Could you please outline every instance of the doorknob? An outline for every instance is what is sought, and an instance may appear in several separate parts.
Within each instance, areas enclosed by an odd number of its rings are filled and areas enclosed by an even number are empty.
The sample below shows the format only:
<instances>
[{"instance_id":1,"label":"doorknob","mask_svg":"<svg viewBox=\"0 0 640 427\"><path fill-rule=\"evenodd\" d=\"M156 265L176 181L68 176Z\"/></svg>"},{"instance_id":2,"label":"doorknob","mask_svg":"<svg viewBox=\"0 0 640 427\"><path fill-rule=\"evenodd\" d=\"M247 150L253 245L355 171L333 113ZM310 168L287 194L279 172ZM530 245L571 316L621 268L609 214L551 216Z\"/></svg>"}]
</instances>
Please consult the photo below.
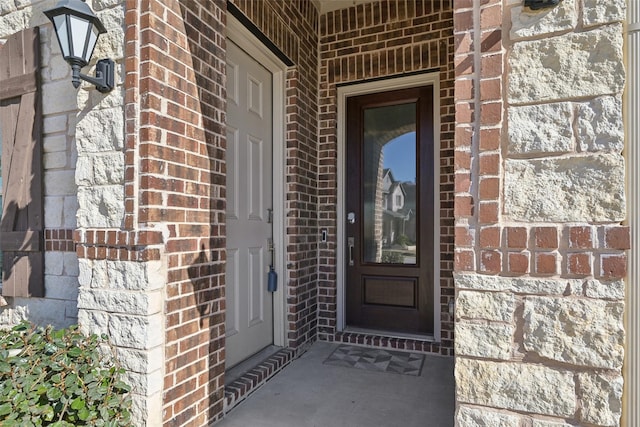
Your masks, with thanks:
<instances>
[{"instance_id":1,"label":"doorknob","mask_svg":"<svg viewBox=\"0 0 640 427\"><path fill-rule=\"evenodd\" d=\"M356 217L355 212L349 212L347 215L347 220L349 224L354 224L356 220Z\"/></svg>"}]
</instances>

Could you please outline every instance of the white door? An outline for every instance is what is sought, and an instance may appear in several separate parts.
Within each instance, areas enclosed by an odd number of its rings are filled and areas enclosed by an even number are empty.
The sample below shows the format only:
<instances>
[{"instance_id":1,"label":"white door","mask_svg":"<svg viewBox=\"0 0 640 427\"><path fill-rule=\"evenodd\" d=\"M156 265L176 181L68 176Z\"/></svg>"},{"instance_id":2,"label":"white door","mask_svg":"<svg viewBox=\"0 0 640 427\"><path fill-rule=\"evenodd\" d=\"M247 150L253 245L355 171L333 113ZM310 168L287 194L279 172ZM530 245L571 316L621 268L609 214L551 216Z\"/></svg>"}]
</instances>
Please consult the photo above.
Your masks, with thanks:
<instances>
[{"instance_id":1,"label":"white door","mask_svg":"<svg viewBox=\"0 0 640 427\"><path fill-rule=\"evenodd\" d=\"M272 238L271 210L272 202L272 74L232 42L227 39L227 208L226 212L227 236L226 303L226 368L231 367L273 343L273 297L267 290L267 276L271 259L269 244Z\"/></svg>"}]
</instances>

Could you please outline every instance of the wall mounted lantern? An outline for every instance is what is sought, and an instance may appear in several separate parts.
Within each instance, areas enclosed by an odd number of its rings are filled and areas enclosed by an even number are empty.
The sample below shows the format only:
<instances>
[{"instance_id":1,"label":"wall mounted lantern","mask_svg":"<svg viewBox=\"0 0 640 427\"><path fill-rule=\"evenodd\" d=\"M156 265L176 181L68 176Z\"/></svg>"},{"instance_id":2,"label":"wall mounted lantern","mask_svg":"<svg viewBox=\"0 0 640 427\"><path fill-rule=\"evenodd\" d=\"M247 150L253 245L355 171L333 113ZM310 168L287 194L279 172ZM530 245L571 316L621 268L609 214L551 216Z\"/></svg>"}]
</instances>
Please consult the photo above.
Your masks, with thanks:
<instances>
[{"instance_id":1,"label":"wall mounted lantern","mask_svg":"<svg viewBox=\"0 0 640 427\"><path fill-rule=\"evenodd\" d=\"M86 66L89 62L100 34L106 33L105 27L87 4L80 0L62 0L54 7L43 12L50 19L53 24L64 59L69 63L72 69L72 83L75 88L79 87L81 79L95 85L97 90L103 93L111 91L114 86L114 61L110 59L100 59L96 65L96 78L80 73L81 68Z\"/></svg>"},{"instance_id":2,"label":"wall mounted lantern","mask_svg":"<svg viewBox=\"0 0 640 427\"><path fill-rule=\"evenodd\" d=\"M529 8L533 10L537 10L554 7L554 6L558 5L561 0L524 0L524 6Z\"/></svg>"}]
</instances>

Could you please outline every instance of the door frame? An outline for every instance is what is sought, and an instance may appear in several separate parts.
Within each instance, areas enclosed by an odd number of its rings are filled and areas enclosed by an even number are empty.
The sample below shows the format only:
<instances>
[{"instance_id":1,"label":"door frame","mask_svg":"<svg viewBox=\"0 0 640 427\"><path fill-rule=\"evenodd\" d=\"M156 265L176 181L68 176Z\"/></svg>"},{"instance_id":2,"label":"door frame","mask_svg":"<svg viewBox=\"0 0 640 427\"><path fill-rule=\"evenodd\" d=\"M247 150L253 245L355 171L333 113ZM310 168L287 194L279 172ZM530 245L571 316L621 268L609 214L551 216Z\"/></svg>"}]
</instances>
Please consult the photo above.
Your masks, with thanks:
<instances>
[{"instance_id":1,"label":"door frame","mask_svg":"<svg viewBox=\"0 0 640 427\"><path fill-rule=\"evenodd\" d=\"M427 85L433 85L434 163L434 177L440 177L440 87L439 72L431 72L411 75L402 77L376 80L360 83L344 85L337 88L337 220L337 321L336 328L340 332L345 330L346 308L346 270L345 261L346 233L344 221L346 217L346 204L344 188L346 180L346 112L347 98L355 96ZM433 339L437 342L441 341L440 302L440 196L435 196L434 201L434 257L433 274L434 328ZM440 179L434 179L434 195L439 195Z\"/></svg>"},{"instance_id":2,"label":"door frame","mask_svg":"<svg viewBox=\"0 0 640 427\"><path fill-rule=\"evenodd\" d=\"M285 141L285 83L287 66L236 18L228 13L227 17L226 36L273 74L272 98L273 166L272 176L273 198L273 235L275 263L274 267L278 275L278 289L273 294L273 345L287 347L286 298L286 286L288 274L286 270L285 255L285 198L285 156L286 152Z\"/></svg>"}]
</instances>

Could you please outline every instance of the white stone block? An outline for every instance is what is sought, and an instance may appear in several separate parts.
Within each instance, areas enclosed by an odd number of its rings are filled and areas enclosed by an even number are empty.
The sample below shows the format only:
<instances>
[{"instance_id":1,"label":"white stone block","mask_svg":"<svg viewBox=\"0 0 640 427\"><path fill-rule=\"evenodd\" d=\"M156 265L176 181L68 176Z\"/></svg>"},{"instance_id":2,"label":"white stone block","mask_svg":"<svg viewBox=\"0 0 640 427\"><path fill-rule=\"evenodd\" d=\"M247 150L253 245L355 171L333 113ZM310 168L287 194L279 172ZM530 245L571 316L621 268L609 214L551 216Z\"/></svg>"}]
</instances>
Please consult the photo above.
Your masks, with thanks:
<instances>
[{"instance_id":1,"label":"white stone block","mask_svg":"<svg viewBox=\"0 0 640 427\"><path fill-rule=\"evenodd\" d=\"M77 109L77 93L69 80L61 80L48 83L42 84L43 104L43 114L45 115L58 114L63 112L76 111Z\"/></svg>"},{"instance_id":2,"label":"white stone block","mask_svg":"<svg viewBox=\"0 0 640 427\"><path fill-rule=\"evenodd\" d=\"M619 93L624 89L625 73L623 58L623 32L622 25L612 25L585 32L575 33L533 41L524 41L515 43L508 57L508 62L511 69L508 80L508 100L512 104L566 100L581 97L591 97Z\"/></svg>"},{"instance_id":3,"label":"white stone block","mask_svg":"<svg viewBox=\"0 0 640 427\"><path fill-rule=\"evenodd\" d=\"M598 155L536 160L523 160L507 159L505 167L505 181L504 214L511 219L519 221L575 222L618 222L626 219L624 158L617 154L596 154Z\"/></svg>"},{"instance_id":4,"label":"white stone block","mask_svg":"<svg viewBox=\"0 0 640 427\"><path fill-rule=\"evenodd\" d=\"M550 34L570 30L576 27L578 20L578 15L575 0L564 0L556 7L549 9L544 9L536 11L520 6L513 7L511 10L511 25L510 36L512 40L516 40L524 38Z\"/></svg>"},{"instance_id":5,"label":"white stone block","mask_svg":"<svg viewBox=\"0 0 640 427\"><path fill-rule=\"evenodd\" d=\"M120 227L124 218L124 190L123 186L104 186L100 187L82 187L78 188L78 202L79 206L77 216L78 226L84 228L84 227L111 228Z\"/></svg>"},{"instance_id":6,"label":"white stone block","mask_svg":"<svg viewBox=\"0 0 640 427\"><path fill-rule=\"evenodd\" d=\"M67 304L67 300L63 300L44 298L14 298L13 304L15 308L23 306L27 319L36 324L45 326L51 325L57 328L62 328L67 327L74 323L72 319L65 317L65 308Z\"/></svg>"},{"instance_id":7,"label":"white stone block","mask_svg":"<svg viewBox=\"0 0 640 427\"><path fill-rule=\"evenodd\" d=\"M583 21L585 26L590 26L610 23L615 22L623 22L626 17L626 0L608 0L604 1L600 0L582 0L583 6Z\"/></svg>"},{"instance_id":8,"label":"white stone block","mask_svg":"<svg viewBox=\"0 0 640 427\"><path fill-rule=\"evenodd\" d=\"M124 138L124 114L122 108L108 108L110 109L89 110L87 114L78 121L76 128L76 145L79 154L115 151L122 150Z\"/></svg>"},{"instance_id":9,"label":"white stone block","mask_svg":"<svg viewBox=\"0 0 640 427\"><path fill-rule=\"evenodd\" d=\"M65 152L67 149L67 139L66 135L55 135L51 136L45 136L43 143L43 153L61 152ZM59 117L65 117L66 120L66 116L56 116Z\"/></svg>"},{"instance_id":10,"label":"white stone block","mask_svg":"<svg viewBox=\"0 0 640 427\"><path fill-rule=\"evenodd\" d=\"M115 314L111 314L109 321L109 335L115 345L125 347L143 350L152 348L161 345L164 341L164 335L162 315L144 316L138 316Z\"/></svg>"},{"instance_id":11,"label":"white stone block","mask_svg":"<svg viewBox=\"0 0 640 427\"><path fill-rule=\"evenodd\" d=\"M456 300L456 317L491 320L496 321L508 322L512 321L515 305L515 299L512 293L496 292L480 292L460 291Z\"/></svg>"},{"instance_id":12,"label":"white stone block","mask_svg":"<svg viewBox=\"0 0 640 427\"><path fill-rule=\"evenodd\" d=\"M579 144L581 151L608 151L620 153L624 146L624 130L622 108L622 96L608 96L606 97L600 97L590 102L580 104L578 110L578 116L577 125L579 140Z\"/></svg>"},{"instance_id":13,"label":"white stone block","mask_svg":"<svg viewBox=\"0 0 640 427\"><path fill-rule=\"evenodd\" d=\"M26 8L21 10L17 10L5 15L0 15L0 38L4 38L22 30L31 27L30 23L32 18L33 12L31 8Z\"/></svg>"},{"instance_id":14,"label":"white stone block","mask_svg":"<svg viewBox=\"0 0 640 427\"><path fill-rule=\"evenodd\" d=\"M64 271L65 275L76 278L76 282L79 274L78 257L75 252L64 252L63 260L64 264Z\"/></svg>"},{"instance_id":15,"label":"white stone block","mask_svg":"<svg viewBox=\"0 0 640 427\"><path fill-rule=\"evenodd\" d=\"M63 260L64 258L64 252L48 251L44 253L45 259L44 258L45 269L45 275L54 275L59 276L63 274L64 268Z\"/></svg>"},{"instance_id":16,"label":"white stone block","mask_svg":"<svg viewBox=\"0 0 640 427\"><path fill-rule=\"evenodd\" d=\"M458 426L463 427L520 427L520 417L515 415L497 412L486 409L473 408L462 405L459 408L456 415L456 421Z\"/></svg>"},{"instance_id":17,"label":"white stone block","mask_svg":"<svg viewBox=\"0 0 640 427\"><path fill-rule=\"evenodd\" d=\"M73 301L75 305L77 303L78 291L79 286L76 277L45 275L45 292L46 298Z\"/></svg>"},{"instance_id":18,"label":"white stone block","mask_svg":"<svg viewBox=\"0 0 640 427\"><path fill-rule=\"evenodd\" d=\"M513 343L513 337L515 330L514 326L510 324L482 323L473 323L465 321L455 321L455 354L459 356L467 356L494 359L508 360L511 356Z\"/></svg>"},{"instance_id":19,"label":"white stone block","mask_svg":"<svg viewBox=\"0 0 640 427\"><path fill-rule=\"evenodd\" d=\"M588 372L579 374L579 400L582 407L580 419L585 422L602 426L619 426L622 409L623 378L619 375L609 375L602 373Z\"/></svg>"},{"instance_id":20,"label":"white stone block","mask_svg":"<svg viewBox=\"0 0 640 427\"><path fill-rule=\"evenodd\" d=\"M78 185L103 185L124 184L124 154L121 152L111 152L109 153L102 153L94 155L82 155L78 159L76 170L76 181Z\"/></svg>"},{"instance_id":21,"label":"white stone block","mask_svg":"<svg viewBox=\"0 0 640 427\"><path fill-rule=\"evenodd\" d=\"M163 368L164 364L164 351L162 346L161 346L147 350L138 350L126 348L116 348L118 359L123 367L129 371L141 373L149 373Z\"/></svg>"},{"instance_id":22,"label":"white stone block","mask_svg":"<svg viewBox=\"0 0 640 427\"><path fill-rule=\"evenodd\" d=\"M95 334L99 336L105 334L109 335L109 315L105 312L89 310L79 309L78 312L78 324L84 334Z\"/></svg>"},{"instance_id":23,"label":"white stone block","mask_svg":"<svg viewBox=\"0 0 640 427\"><path fill-rule=\"evenodd\" d=\"M550 421L546 420L532 419L532 427L574 427L576 426L572 425L566 423L562 421Z\"/></svg>"},{"instance_id":24,"label":"white stone block","mask_svg":"<svg viewBox=\"0 0 640 427\"><path fill-rule=\"evenodd\" d=\"M538 278L518 277L509 277L493 276L477 274L462 274L456 273L454 276L457 289L465 289L495 291L511 291L518 294L551 295L582 295L583 280L573 279Z\"/></svg>"},{"instance_id":25,"label":"white stone block","mask_svg":"<svg viewBox=\"0 0 640 427\"><path fill-rule=\"evenodd\" d=\"M76 218L78 209L78 204L77 197L74 195L64 197L63 220L63 228L71 229L75 229L77 224Z\"/></svg>"},{"instance_id":26,"label":"white stone block","mask_svg":"<svg viewBox=\"0 0 640 427\"><path fill-rule=\"evenodd\" d=\"M601 281L594 279L586 280L585 288L587 297L601 299L624 300L625 296L625 284L624 280L619 280L611 282L605 281Z\"/></svg>"},{"instance_id":27,"label":"white stone block","mask_svg":"<svg viewBox=\"0 0 640 427\"><path fill-rule=\"evenodd\" d=\"M612 369L621 369L624 356L624 329L623 324L624 304L620 302L557 297L526 297L524 308L524 346L526 351L533 352L542 357L574 365Z\"/></svg>"},{"instance_id":28,"label":"white stone block","mask_svg":"<svg viewBox=\"0 0 640 427\"><path fill-rule=\"evenodd\" d=\"M67 127L67 114L62 114L60 115L55 115L44 117L43 124L44 133L47 134L58 132L64 132ZM50 151L60 151L66 149L66 139L65 137L63 144L55 145L55 149L51 149ZM43 147L44 151L47 151L47 145L51 146L53 143L47 140L54 137L52 136L47 136L44 141L44 145Z\"/></svg>"},{"instance_id":29,"label":"white stone block","mask_svg":"<svg viewBox=\"0 0 640 427\"><path fill-rule=\"evenodd\" d=\"M163 379L162 371L159 370L148 373L141 374L136 372L128 371L123 375L123 381L130 385L132 388L132 393L144 396L150 395L162 391Z\"/></svg>"},{"instance_id":30,"label":"white stone block","mask_svg":"<svg viewBox=\"0 0 640 427\"><path fill-rule=\"evenodd\" d=\"M508 147L509 153L514 154L567 153L574 150L575 138L572 125L573 119L573 105L568 102L545 104L528 106L512 107L508 108L508 128L509 142Z\"/></svg>"},{"instance_id":31,"label":"white stone block","mask_svg":"<svg viewBox=\"0 0 640 427\"><path fill-rule=\"evenodd\" d=\"M75 174L74 170L59 170L51 171L45 170L44 175L44 193L48 196L59 196L72 195L76 193Z\"/></svg>"},{"instance_id":32,"label":"white stone block","mask_svg":"<svg viewBox=\"0 0 640 427\"><path fill-rule=\"evenodd\" d=\"M43 160L43 164L45 169L59 169L63 168L67 166L67 154L64 152L57 152L53 153L44 153Z\"/></svg>"},{"instance_id":33,"label":"white stone block","mask_svg":"<svg viewBox=\"0 0 640 427\"><path fill-rule=\"evenodd\" d=\"M576 404L574 376L572 372L532 364L505 362L495 362L479 360L473 360L458 356L455 367L456 393L458 402L554 416L565 417L573 417L577 408Z\"/></svg>"},{"instance_id":34,"label":"white stone block","mask_svg":"<svg viewBox=\"0 0 640 427\"><path fill-rule=\"evenodd\" d=\"M148 293L119 290L112 290L81 287L78 297L78 307L83 309L100 310L112 313L120 313L140 316L158 312L156 298Z\"/></svg>"},{"instance_id":35,"label":"white stone block","mask_svg":"<svg viewBox=\"0 0 640 427\"><path fill-rule=\"evenodd\" d=\"M44 196L44 220L46 228L61 228L63 223L63 215L64 197L60 196Z\"/></svg>"},{"instance_id":36,"label":"white stone block","mask_svg":"<svg viewBox=\"0 0 640 427\"><path fill-rule=\"evenodd\" d=\"M67 301L65 304L65 319L71 324L77 324L78 322L78 312L77 301Z\"/></svg>"}]
</instances>

